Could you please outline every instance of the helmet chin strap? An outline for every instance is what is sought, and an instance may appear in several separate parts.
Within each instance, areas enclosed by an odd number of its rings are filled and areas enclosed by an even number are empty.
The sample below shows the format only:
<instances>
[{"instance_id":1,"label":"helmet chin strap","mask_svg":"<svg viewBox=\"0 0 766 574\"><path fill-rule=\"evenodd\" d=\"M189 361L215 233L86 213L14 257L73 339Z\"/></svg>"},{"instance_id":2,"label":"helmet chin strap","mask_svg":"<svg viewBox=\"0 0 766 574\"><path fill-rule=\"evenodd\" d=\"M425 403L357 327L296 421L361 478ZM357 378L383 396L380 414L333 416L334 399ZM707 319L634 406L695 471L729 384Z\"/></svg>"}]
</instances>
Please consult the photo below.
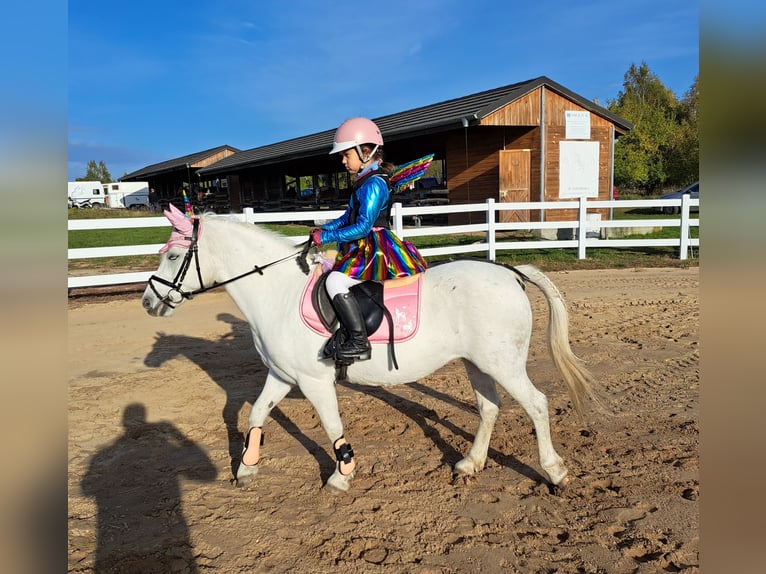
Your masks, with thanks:
<instances>
[{"instance_id":1,"label":"helmet chin strap","mask_svg":"<svg viewBox=\"0 0 766 574\"><path fill-rule=\"evenodd\" d=\"M379 146L378 144L375 145L368 156L364 155L360 145L358 143L355 147L362 162L362 163L366 163L370 161L373 157Z\"/></svg>"}]
</instances>

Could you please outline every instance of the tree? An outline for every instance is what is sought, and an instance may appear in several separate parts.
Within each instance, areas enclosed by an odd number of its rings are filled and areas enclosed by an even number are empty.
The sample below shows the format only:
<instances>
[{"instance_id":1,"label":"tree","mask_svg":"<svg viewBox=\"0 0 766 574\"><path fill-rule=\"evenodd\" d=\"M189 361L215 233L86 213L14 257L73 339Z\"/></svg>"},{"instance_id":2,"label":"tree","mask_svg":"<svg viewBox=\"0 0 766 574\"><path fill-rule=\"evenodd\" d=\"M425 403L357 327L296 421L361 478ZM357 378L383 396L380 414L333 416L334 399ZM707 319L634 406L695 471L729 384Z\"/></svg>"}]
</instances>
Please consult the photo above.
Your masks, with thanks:
<instances>
[{"instance_id":1,"label":"tree","mask_svg":"<svg viewBox=\"0 0 766 574\"><path fill-rule=\"evenodd\" d=\"M85 177L77 178L76 181L99 181L103 183L108 183L112 182L112 177L104 162L99 160L98 165L95 160L89 160L88 163Z\"/></svg>"},{"instance_id":2,"label":"tree","mask_svg":"<svg viewBox=\"0 0 766 574\"><path fill-rule=\"evenodd\" d=\"M669 179L679 186L690 184L699 179L699 142L698 119L698 77L695 77L694 83L681 100L678 109L679 128L668 148L668 169Z\"/></svg>"},{"instance_id":3,"label":"tree","mask_svg":"<svg viewBox=\"0 0 766 574\"><path fill-rule=\"evenodd\" d=\"M670 184L677 185L688 183L696 164L698 170L697 136L696 113L696 83L681 103L671 91L665 87L656 75L650 71L645 61L639 66L632 64L625 74L623 88L616 100L609 103L608 109L634 123L634 129L619 139L615 147L615 185L630 188L641 188L652 193Z\"/></svg>"}]
</instances>

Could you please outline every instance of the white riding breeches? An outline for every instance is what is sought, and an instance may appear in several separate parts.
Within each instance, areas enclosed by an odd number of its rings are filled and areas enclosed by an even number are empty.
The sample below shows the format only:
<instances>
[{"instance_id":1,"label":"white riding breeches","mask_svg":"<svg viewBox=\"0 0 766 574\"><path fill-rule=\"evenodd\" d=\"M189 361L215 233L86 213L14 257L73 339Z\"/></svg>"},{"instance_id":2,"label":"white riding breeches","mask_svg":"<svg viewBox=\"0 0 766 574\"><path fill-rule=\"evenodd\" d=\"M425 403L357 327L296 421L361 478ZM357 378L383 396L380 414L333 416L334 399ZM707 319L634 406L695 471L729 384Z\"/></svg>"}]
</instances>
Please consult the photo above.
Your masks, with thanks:
<instances>
[{"instance_id":1,"label":"white riding breeches","mask_svg":"<svg viewBox=\"0 0 766 574\"><path fill-rule=\"evenodd\" d=\"M336 271L332 271L328 276L325 283L326 290L331 301L339 294L348 293L350 288L355 285L362 283L361 280L352 278L342 272Z\"/></svg>"}]
</instances>

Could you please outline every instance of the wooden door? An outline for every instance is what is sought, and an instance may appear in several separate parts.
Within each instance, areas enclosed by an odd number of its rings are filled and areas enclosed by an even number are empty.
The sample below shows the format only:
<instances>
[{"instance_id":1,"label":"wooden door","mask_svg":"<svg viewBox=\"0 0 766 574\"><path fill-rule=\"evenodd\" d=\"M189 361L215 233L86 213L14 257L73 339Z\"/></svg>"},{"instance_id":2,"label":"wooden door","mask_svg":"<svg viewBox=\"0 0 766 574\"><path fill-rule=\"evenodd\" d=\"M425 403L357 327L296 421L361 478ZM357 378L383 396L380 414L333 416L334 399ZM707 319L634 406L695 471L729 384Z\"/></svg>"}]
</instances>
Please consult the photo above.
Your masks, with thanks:
<instances>
[{"instance_id":1,"label":"wooden door","mask_svg":"<svg viewBox=\"0 0 766 574\"><path fill-rule=\"evenodd\" d=\"M531 155L529 150L500 150L499 173L500 184L499 195L499 201L508 203L513 202L530 202ZM504 223L509 222L530 222L529 210L509 210L500 212L499 221Z\"/></svg>"}]
</instances>

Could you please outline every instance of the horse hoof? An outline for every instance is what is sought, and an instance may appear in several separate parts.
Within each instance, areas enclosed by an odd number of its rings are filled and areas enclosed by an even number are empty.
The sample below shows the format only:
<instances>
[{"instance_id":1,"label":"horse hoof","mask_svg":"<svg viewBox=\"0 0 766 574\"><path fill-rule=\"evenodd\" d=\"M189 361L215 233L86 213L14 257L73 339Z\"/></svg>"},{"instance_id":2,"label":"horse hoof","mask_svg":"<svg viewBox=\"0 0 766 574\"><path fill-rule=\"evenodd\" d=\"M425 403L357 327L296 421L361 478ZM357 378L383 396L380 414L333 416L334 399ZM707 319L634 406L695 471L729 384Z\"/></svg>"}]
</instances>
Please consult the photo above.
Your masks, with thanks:
<instances>
[{"instance_id":1,"label":"horse hoof","mask_svg":"<svg viewBox=\"0 0 766 574\"><path fill-rule=\"evenodd\" d=\"M470 476L475 474L479 470L473 462L469 458L464 458L459 461L454 465L453 470L453 474L464 476Z\"/></svg>"},{"instance_id":2,"label":"horse hoof","mask_svg":"<svg viewBox=\"0 0 766 574\"><path fill-rule=\"evenodd\" d=\"M348 475L341 475L336 471L328 480L324 486L324 488L329 494L338 495L346 493L350 488L350 482L354 474Z\"/></svg>"},{"instance_id":3,"label":"horse hoof","mask_svg":"<svg viewBox=\"0 0 766 574\"><path fill-rule=\"evenodd\" d=\"M252 483L259 472L259 467L256 465L249 466L240 464L234 483L237 487L243 487Z\"/></svg>"},{"instance_id":4,"label":"horse hoof","mask_svg":"<svg viewBox=\"0 0 766 574\"><path fill-rule=\"evenodd\" d=\"M570 477L566 474L554 487L554 493L561 494L567 487L571 481Z\"/></svg>"},{"instance_id":5,"label":"horse hoof","mask_svg":"<svg viewBox=\"0 0 766 574\"><path fill-rule=\"evenodd\" d=\"M233 482L236 487L241 488L247 486L252 483L253 483L255 479L255 475L245 475L247 476L239 477L235 478Z\"/></svg>"}]
</instances>

